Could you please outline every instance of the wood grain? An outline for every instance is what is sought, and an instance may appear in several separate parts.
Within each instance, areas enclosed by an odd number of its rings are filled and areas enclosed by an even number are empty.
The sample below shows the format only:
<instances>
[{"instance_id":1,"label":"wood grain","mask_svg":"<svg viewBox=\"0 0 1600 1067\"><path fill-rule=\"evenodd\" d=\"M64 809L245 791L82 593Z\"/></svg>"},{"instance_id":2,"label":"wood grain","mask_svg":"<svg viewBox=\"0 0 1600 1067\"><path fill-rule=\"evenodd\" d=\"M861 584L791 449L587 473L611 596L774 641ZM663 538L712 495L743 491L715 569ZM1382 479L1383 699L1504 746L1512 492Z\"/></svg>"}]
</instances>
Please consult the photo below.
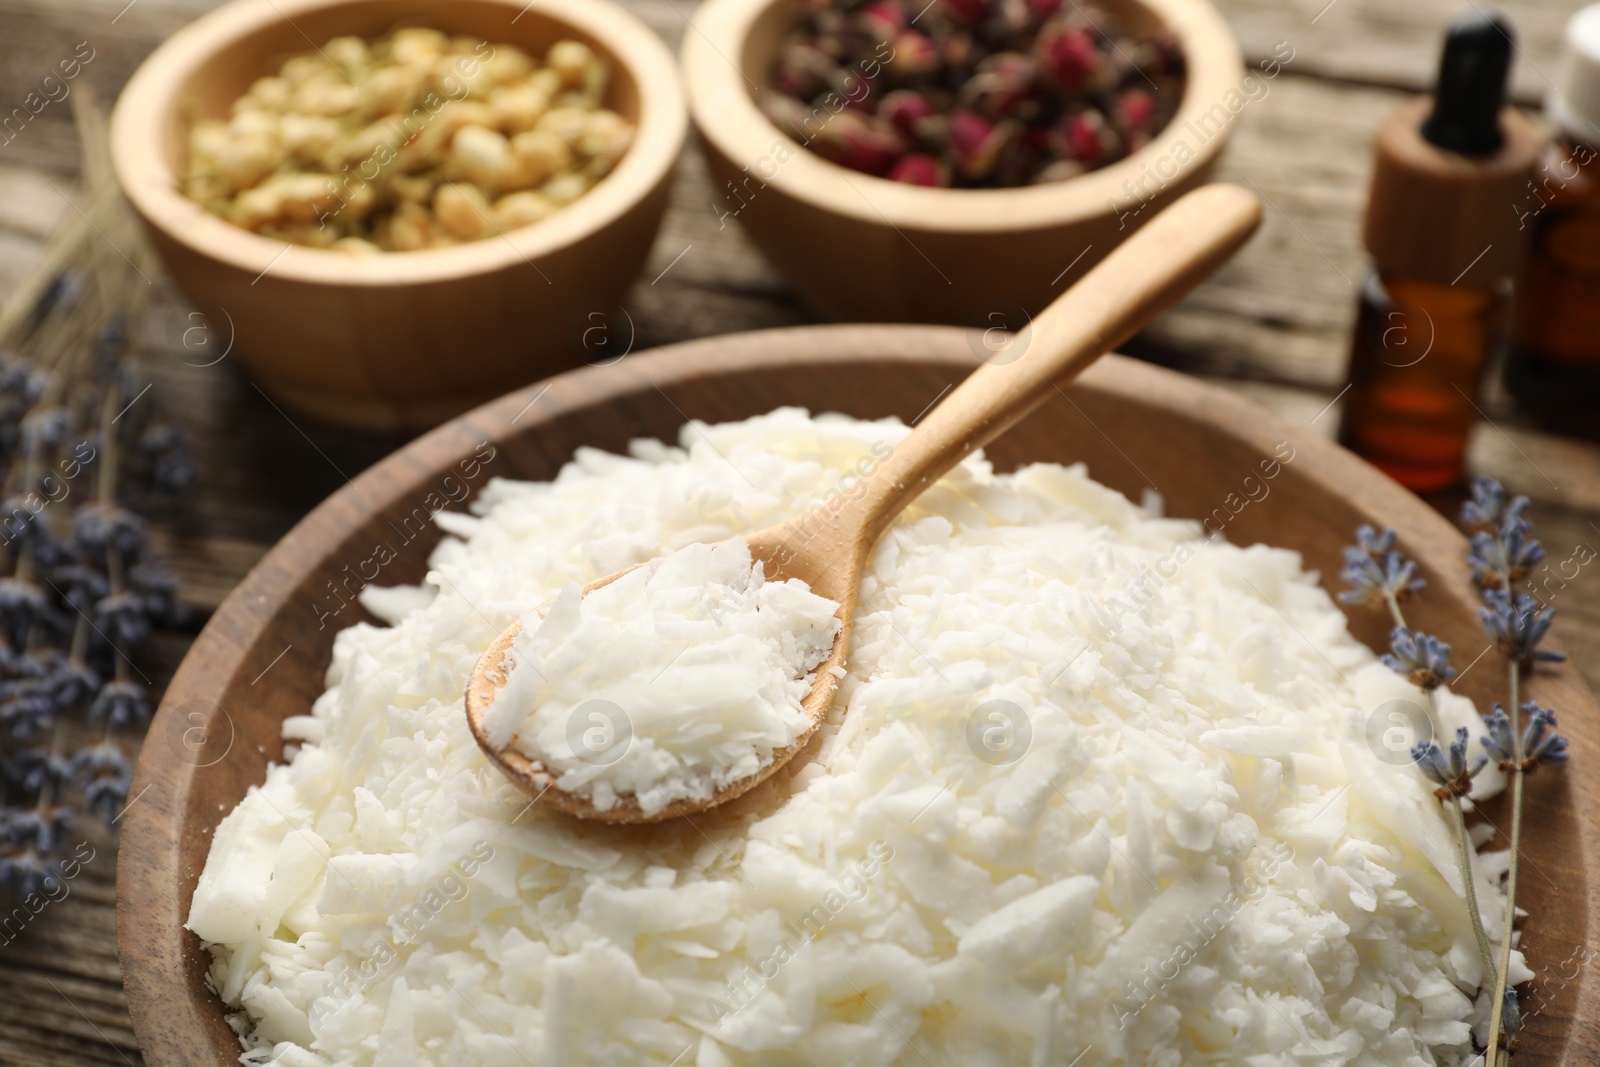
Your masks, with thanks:
<instances>
[{"instance_id":1,"label":"wood grain","mask_svg":"<svg viewBox=\"0 0 1600 1067\"><path fill-rule=\"evenodd\" d=\"M1403 4L1382 0L1229 0L1221 4L1248 55L1268 55L1277 42L1287 41L1301 53L1304 72L1328 80L1400 87L1413 92L1427 91L1435 77L1445 28L1451 20L1473 10L1495 8L1508 14L1516 31L1517 49L1512 71L1512 92L1523 104L1538 104L1556 73L1561 35L1565 22L1580 5L1562 0L1523 0L1495 5L1438 0L1407 0Z\"/></svg>"}]
</instances>

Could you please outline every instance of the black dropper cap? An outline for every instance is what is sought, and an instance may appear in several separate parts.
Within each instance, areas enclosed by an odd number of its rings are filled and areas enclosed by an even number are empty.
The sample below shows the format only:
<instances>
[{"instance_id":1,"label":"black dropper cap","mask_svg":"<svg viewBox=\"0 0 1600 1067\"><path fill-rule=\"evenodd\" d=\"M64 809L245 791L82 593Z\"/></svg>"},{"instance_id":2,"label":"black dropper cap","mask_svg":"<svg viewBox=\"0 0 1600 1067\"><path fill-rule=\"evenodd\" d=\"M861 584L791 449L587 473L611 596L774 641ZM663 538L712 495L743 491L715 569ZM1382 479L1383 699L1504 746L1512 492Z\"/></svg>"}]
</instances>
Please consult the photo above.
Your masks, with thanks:
<instances>
[{"instance_id":1,"label":"black dropper cap","mask_svg":"<svg viewBox=\"0 0 1600 1067\"><path fill-rule=\"evenodd\" d=\"M1499 116L1504 103L1512 49L1511 27L1501 15L1476 12L1457 19L1450 27L1442 54L1433 108L1421 131L1425 140L1445 150L1476 156L1490 155L1499 150L1503 142Z\"/></svg>"}]
</instances>

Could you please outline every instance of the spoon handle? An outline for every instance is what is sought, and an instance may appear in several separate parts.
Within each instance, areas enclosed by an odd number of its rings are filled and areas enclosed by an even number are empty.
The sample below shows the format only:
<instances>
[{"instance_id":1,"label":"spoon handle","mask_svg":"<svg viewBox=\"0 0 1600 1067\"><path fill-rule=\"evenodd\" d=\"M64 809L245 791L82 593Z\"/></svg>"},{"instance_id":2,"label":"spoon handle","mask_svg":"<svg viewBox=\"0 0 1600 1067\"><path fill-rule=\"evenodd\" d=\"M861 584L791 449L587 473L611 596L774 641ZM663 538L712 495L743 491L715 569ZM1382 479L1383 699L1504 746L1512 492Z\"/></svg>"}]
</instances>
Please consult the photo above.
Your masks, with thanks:
<instances>
[{"instance_id":1,"label":"spoon handle","mask_svg":"<svg viewBox=\"0 0 1600 1067\"><path fill-rule=\"evenodd\" d=\"M940 403L870 476L850 502L866 544L870 546L906 505L973 451L987 445L1056 393L1054 385L1070 378L1144 327L1218 268L1252 235L1262 216L1257 196L1234 184L1211 184L1187 194L1140 228L1043 311L1003 349L983 363Z\"/></svg>"}]
</instances>

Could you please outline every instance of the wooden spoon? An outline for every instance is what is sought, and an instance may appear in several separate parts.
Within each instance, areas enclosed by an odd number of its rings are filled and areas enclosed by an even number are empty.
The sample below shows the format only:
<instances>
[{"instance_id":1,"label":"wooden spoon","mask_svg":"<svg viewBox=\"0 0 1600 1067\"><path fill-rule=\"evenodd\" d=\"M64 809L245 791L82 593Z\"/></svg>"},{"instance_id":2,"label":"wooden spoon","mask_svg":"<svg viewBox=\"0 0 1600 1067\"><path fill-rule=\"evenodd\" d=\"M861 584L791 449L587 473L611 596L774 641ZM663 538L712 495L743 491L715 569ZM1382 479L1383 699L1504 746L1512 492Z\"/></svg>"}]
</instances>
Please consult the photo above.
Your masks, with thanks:
<instances>
[{"instance_id":1,"label":"wooden spoon","mask_svg":"<svg viewBox=\"0 0 1600 1067\"><path fill-rule=\"evenodd\" d=\"M829 709L849 647L861 575L874 544L903 509L964 458L1001 435L1054 394L1053 388L1144 327L1227 260L1254 233L1262 213L1255 195L1234 185L1213 184L1189 193L1139 229L978 368L938 406L868 476L823 505L778 526L746 535L752 558L762 561L768 580L801 579L817 594L837 602L841 628L802 705L813 725L758 773L734 783L706 800L679 800L647 815L630 796L605 811L597 810L586 797L560 789L548 771L513 748L495 750L484 734L484 717L506 680L505 658L521 627L514 622L485 650L468 682L464 700L469 725L480 746L512 782L542 802L579 817L618 823L654 822L708 809L745 793L784 766L805 745ZM616 580L626 569L585 585L585 594Z\"/></svg>"}]
</instances>

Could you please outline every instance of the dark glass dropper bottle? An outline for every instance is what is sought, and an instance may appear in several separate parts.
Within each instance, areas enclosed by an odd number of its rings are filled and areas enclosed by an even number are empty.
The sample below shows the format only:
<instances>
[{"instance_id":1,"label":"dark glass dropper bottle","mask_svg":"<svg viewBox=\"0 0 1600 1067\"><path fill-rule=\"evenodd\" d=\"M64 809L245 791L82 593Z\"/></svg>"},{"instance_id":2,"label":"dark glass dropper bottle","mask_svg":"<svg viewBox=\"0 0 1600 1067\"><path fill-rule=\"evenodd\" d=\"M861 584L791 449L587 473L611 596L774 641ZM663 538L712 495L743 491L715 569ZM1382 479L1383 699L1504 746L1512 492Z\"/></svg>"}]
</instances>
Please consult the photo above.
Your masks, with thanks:
<instances>
[{"instance_id":1,"label":"dark glass dropper bottle","mask_svg":"<svg viewBox=\"0 0 1600 1067\"><path fill-rule=\"evenodd\" d=\"M1541 141L1534 127L1503 101L1511 54L1510 29L1498 15L1471 14L1453 24L1445 42L1435 97L1410 101L1391 112L1381 129L1363 239L1375 263L1362 282L1339 440L1414 491L1447 488L1463 479L1468 434L1479 417L1478 392L1490 354L1504 338L1511 284L1526 245L1510 206L1534 170Z\"/></svg>"},{"instance_id":2,"label":"dark glass dropper bottle","mask_svg":"<svg viewBox=\"0 0 1600 1067\"><path fill-rule=\"evenodd\" d=\"M1569 20L1557 81L1546 99L1546 113L1557 127L1557 139L1546 151L1539 173L1516 208L1531 237L1531 250L1519 284L1505 374L1507 390L1544 423L1568 432L1600 436L1600 172L1594 164L1600 157L1600 4L1590 4Z\"/></svg>"}]
</instances>

